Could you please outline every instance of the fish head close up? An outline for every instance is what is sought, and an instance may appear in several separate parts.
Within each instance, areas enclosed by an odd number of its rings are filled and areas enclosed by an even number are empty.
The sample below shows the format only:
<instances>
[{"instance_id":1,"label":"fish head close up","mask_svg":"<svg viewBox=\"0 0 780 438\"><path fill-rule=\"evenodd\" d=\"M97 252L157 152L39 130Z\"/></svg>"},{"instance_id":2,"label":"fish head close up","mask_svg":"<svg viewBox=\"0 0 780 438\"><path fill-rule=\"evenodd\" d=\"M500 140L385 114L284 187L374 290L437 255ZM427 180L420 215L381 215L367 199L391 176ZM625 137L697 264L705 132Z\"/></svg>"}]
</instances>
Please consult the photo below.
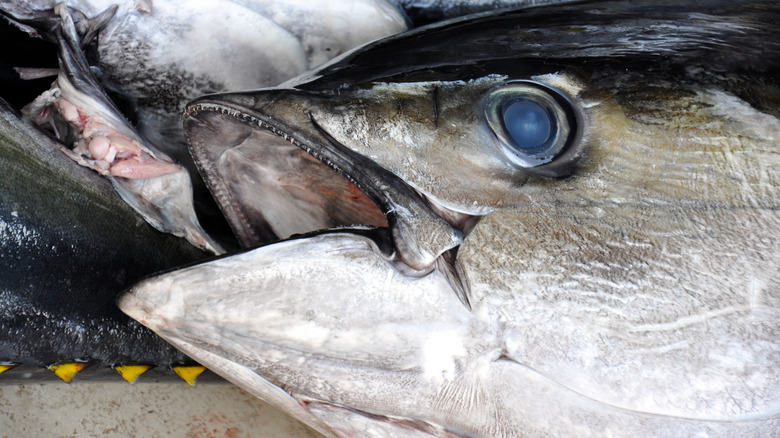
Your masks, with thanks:
<instances>
[{"instance_id":1,"label":"fish head close up","mask_svg":"<svg viewBox=\"0 0 780 438\"><path fill-rule=\"evenodd\" d=\"M780 175L779 43L775 30L780 10L774 3L692 3L622 2L573 4L476 16L406 33L358 49L283 88L207 96L189 104L184 125L196 160L238 237L247 246L283 240L148 279L126 293L118 303L123 310L199 361L256 395L273 402L329 436L764 436L780 431Z\"/></svg>"}]
</instances>

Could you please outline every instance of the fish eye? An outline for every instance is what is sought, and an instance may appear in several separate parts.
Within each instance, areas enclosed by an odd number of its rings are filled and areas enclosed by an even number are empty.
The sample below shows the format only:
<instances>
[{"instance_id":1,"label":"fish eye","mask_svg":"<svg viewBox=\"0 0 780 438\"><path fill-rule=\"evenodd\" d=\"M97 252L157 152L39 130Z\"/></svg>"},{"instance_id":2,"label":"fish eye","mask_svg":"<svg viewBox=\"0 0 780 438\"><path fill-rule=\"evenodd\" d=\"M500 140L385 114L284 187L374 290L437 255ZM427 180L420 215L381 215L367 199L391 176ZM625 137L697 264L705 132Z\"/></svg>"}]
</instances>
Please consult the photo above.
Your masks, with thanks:
<instances>
[{"instance_id":1,"label":"fish eye","mask_svg":"<svg viewBox=\"0 0 780 438\"><path fill-rule=\"evenodd\" d=\"M526 154L533 155L547 152L556 145L550 145L556 125L554 116L545 108L532 100L525 98L519 98L507 101L502 106L502 114L504 126L510 137L519 150Z\"/></svg>"},{"instance_id":2,"label":"fish eye","mask_svg":"<svg viewBox=\"0 0 780 438\"><path fill-rule=\"evenodd\" d=\"M484 112L488 124L499 140L503 151L513 163L525 168L533 168L553 162L574 144L579 131L577 114L570 100L560 92L544 85L530 81L512 81L491 89L488 93L484 105ZM561 176L555 172L550 176Z\"/></svg>"}]
</instances>

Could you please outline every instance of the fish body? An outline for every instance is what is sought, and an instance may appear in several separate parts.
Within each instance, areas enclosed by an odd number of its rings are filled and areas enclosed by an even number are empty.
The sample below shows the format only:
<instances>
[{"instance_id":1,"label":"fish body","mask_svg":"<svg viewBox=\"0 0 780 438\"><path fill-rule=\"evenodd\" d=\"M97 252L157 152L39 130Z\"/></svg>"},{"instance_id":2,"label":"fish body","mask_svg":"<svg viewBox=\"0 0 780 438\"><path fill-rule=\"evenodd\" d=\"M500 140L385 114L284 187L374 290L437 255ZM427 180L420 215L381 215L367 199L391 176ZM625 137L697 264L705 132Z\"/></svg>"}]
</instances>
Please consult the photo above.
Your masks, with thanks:
<instances>
[{"instance_id":1,"label":"fish body","mask_svg":"<svg viewBox=\"0 0 780 438\"><path fill-rule=\"evenodd\" d=\"M208 1L124 2L75 0L66 2L38 1L0 1L0 13L32 35L46 35L44 23L65 10L72 18L80 47L84 48L85 62L97 84L117 100L139 135L159 151L188 170L195 194L195 209L206 230L217 237L222 245L232 247L235 243L193 164L182 134L180 116L186 102L200 95L222 91L274 86L363 43L405 30L408 25L403 13L383 0L364 0L346 3L321 1L305 2L256 0L252 1ZM187 224L183 227L153 217L155 226L191 236L194 243L219 253L221 246L191 228L201 226ZM162 205L156 201L150 210L142 199L129 200L132 192L158 190L150 183L141 189L136 180L134 186L124 191L124 197L145 211L148 218ZM171 192L186 192L185 181L179 181ZM176 196L172 194L164 195L152 195L167 202Z\"/></svg>"},{"instance_id":2,"label":"fish body","mask_svg":"<svg viewBox=\"0 0 780 438\"><path fill-rule=\"evenodd\" d=\"M180 161L187 161L186 147L176 151L172 132L180 132L178 118L186 102L199 95L221 91L274 86L362 43L405 30L407 25L402 14L382 1L358 1L343 5L320 1L306 3L278 1L171 1L154 4L150 1L125 2L73 0L65 3L74 13L80 29L89 34L84 43L93 47L89 54L102 85L127 100L142 134L167 153L175 153ZM41 0L30 2L0 2L0 9L11 19L23 23L30 22L52 10L58 2Z\"/></svg>"},{"instance_id":3,"label":"fish body","mask_svg":"<svg viewBox=\"0 0 780 438\"><path fill-rule=\"evenodd\" d=\"M308 230L306 220L294 225L289 239L148 279L131 288L119 301L121 309L199 361L250 392L272 402L329 436L771 436L780 432L780 139L778 5L772 2L633 2L584 3L506 12L443 23L372 43L280 88L203 97L188 105L184 124L193 152L221 204L239 201L230 224L251 244L256 222L273 222L276 207L253 199L251 187L270 183L265 175L282 175L282 182L296 178L301 160L318 161L335 171L332 178L313 171L296 187L283 183L269 190L297 199L304 190L314 207L299 214L332 229ZM335 202L327 189L340 176L360 190L386 218L387 225L351 226L328 209L336 202L373 217L362 198L350 195ZM247 157L263 155L289 157L259 168ZM253 170L238 178L228 171L240 163Z\"/></svg>"},{"instance_id":4,"label":"fish body","mask_svg":"<svg viewBox=\"0 0 780 438\"><path fill-rule=\"evenodd\" d=\"M0 297L0 361L39 366L80 359L93 361L100 368L128 362L166 365L191 360L119 312L115 305L117 291L152 273L202 259L208 256L183 240L153 229L117 195L109 182L92 171L81 167L61 153L55 142L9 108L4 102L0 102L0 132L2 136L0 162Z\"/></svg>"}]
</instances>

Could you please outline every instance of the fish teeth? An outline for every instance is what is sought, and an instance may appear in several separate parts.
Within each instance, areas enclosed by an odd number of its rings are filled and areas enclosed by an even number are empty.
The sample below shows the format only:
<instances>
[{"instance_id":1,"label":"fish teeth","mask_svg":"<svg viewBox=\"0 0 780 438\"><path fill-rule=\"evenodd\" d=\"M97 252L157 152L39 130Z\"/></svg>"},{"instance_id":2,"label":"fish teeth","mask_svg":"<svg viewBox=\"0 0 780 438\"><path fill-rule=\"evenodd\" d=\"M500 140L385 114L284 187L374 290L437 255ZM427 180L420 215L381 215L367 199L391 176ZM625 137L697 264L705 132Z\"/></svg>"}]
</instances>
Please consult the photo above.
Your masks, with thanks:
<instances>
[{"instance_id":1,"label":"fish teeth","mask_svg":"<svg viewBox=\"0 0 780 438\"><path fill-rule=\"evenodd\" d=\"M12 363L0 363L0 374L13 368L14 368L20 364Z\"/></svg>"},{"instance_id":2,"label":"fish teeth","mask_svg":"<svg viewBox=\"0 0 780 438\"><path fill-rule=\"evenodd\" d=\"M175 373L190 386L194 386L196 380L202 373L206 371L206 367L199 365L193 365L191 366L175 366L172 368Z\"/></svg>"}]
</instances>

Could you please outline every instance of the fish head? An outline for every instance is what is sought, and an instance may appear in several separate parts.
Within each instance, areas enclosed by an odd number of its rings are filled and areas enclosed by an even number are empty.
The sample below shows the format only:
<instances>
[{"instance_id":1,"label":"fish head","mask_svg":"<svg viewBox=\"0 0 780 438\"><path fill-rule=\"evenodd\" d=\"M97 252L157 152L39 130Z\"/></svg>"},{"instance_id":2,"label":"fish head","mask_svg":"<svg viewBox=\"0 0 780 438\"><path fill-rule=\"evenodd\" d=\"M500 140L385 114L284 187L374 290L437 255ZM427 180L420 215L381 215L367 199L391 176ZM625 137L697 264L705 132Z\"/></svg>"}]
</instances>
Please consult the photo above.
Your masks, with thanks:
<instances>
[{"instance_id":1,"label":"fish head","mask_svg":"<svg viewBox=\"0 0 780 438\"><path fill-rule=\"evenodd\" d=\"M770 23L779 10L770 4L721 4L704 14L697 5L656 7L640 2L601 6L589 3L502 13L447 23L374 43L282 88L204 97L190 104L184 120L193 152L234 227L252 245L253 223L278 231L301 215L318 219L316 232L301 222L276 235L285 240L143 281L121 298L119 307L206 365L327 434L345 436L447 436L764 435L780 427L778 291L780 287L780 235L778 154L777 51L780 46ZM298 176L301 157L320 166L295 181L318 207L272 219L276 206L263 205L253 187ZM332 211L360 211L360 215L334 219ZM339 196L319 188L343 183ZM280 199L294 197L294 190L273 191ZM271 160L273 147L282 151L285 160ZM382 215L387 224L361 221ZM355 201L353 186L366 197Z\"/></svg>"}]
</instances>

